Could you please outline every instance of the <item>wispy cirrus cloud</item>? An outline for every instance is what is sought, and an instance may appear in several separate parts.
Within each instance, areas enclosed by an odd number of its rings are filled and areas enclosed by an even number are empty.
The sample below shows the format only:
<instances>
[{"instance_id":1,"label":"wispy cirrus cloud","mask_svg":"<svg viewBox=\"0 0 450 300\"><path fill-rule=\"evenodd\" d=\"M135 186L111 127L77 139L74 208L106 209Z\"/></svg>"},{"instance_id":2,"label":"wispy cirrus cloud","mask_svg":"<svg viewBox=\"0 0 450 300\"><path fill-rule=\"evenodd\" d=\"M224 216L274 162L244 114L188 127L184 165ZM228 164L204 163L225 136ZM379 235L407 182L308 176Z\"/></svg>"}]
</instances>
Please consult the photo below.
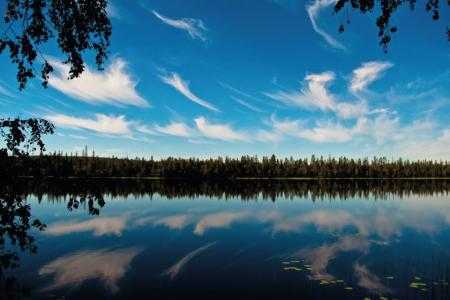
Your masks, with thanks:
<instances>
[{"instance_id":1,"label":"wispy cirrus cloud","mask_svg":"<svg viewBox=\"0 0 450 300\"><path fill-rule=\"evenodd\" d=\"M205 33L208 30L205 26L203 21L199 19L189 18L176 19L172 19L162 15L156 11L152 10L153 15L154 15L160 20L164 23L175 28L186 31L193 39L199 39L205 42L206 38Z\"/></svg>"},{"instance_id":2,"label":"wispy cirrus cloud","mask_svg":"<svg viewBox=\"0 0 450 300\"><path fill-rule=\"evenodd\" d=\"M195 135L195 131L187 125L185 123L179 122L173 122L165 126L156 125L155 127L156 131L163 134L176 136L185 137L192 137Z\"/></svg>"},{"instance_id":3,"label":"wispy cirrus cloud","mask_svg":"<svg viewBox=\"0 0 450 300\"><path fill-rule=\"evenodd\" d=\"M224 123L209 123L205 117L199 117L194 119L195 127L191 127L183 122L172 122L165 126L157 125L154 126L154 130L158 133L168 135L191 138L205 138L226 141L242 141L250 139L247 134L241 131L233 129L230 124ZM211 142L195 139L197 140L188 140L193 143L201 143L203 144Z\"/></svg>"},{"instance_id":4,"label":"wispy cirrus cloud","mask_svg":"<svg viewBox=\"0 0 450 300\"><path fill-rule=\"evenodd\" d=\"M232 129L230 124L214 124L207 121L205 117L199 117L194 120L198 130L206 137L216 139L227 141L237 141L235 140L244 141L248 139L246 134L242 132Z\"/></svg>"},{"instance_id":5,"label":"wispy cirrus cloud","mask_svg":"<svg viewBox=\"0 0 450 300\"><path fill-rule=\"evenodd\" d=\"M58 133L55 134L58 136L69 138L81 140L87 140L88 138L84 136L72 134L66 134L58 132Z\"/></svg>"},{"instance_id":6,"label":"wispy cirrus cloud","mask_svg":"<svg viewBox=\"0 0 450 300\"><path fill-rule=\"evenodd\" d=\"M108 15L109 18L114 18L121 19L121 16L118 9L115 4L114 4L110 1L107 6L106 11Z\"/></svg>"},{"instance_id":7,"label":"wispy cirrus cloud","mask_svg":"<svg viewBox=\"0 0 450 300\"><path fill-rule=\"evenodd\" d=\"M169 216L158 219L153 223L156 225L164 225L171 229L175 229L179 230L184 228L192 221L192 217L188 215L176 215L174 216Z\"/></svg>"},{"instance_id":8,"label":"wispy cirrus cloud","mask_svg":"<svg viewBox=\"0 0 450 300\"><path fill-rule=\"evenodd\" d=\"M357 251L367 254L371 245L371 241L350 236L348 236L338 240L338 241L332 244L324 244L315 248L306 248L298 251L294 256L303 258L312 265L311 275L307 275L314 280L333 280L335 277L327 272L327 268L330 261L336 257L341 252Z\"/></svg>"},{"instance_id":9,"label":"wispy cirrus cloud","mask_svg":"<svg viewBox=\"0 0 450 300\"><path fill-rule=\"evenodd\" d=\"M165 83L171 86L186 97L192 101L215 112L221 111L212 104L200 98L191 92L190 88L189 87L189 81L183 80L179 74L177 73L172 73L169 75L160 75L160 79Z\"/></svg>"},{"instance_id":10,"label":"wispy cirrus cloud","mask_svg":"<svg viewBox=\"0 0 450 300\"><path fill-rule=\"evenodd\" d=\"M302 87L300 91L293 91L287 92L283 91L279 91L272 93L265 93L266 96L290 106L297 106L307 108L319 108L322 110L331 110L334 106L334 97L328 92L327 85L335 79L335 73L327 71L322 73L306 75L304 79L304 87Z\"/></svg>"},{"instance_id":11,"label":"wispy cirrus cloud","mask_svg":"<svg viewBox=\"0 0 450 300\"><path fill-rule=\"evenodd\" d=\"M125 248L116 250L104 249L81 251L58 258L43 266L39 271L39 276L48 276L53 274L55 276L50 283L41 290L45 291L49 291L67 287L76 287L81 285L86 281L95 279L100 280L107 289L114 293L119 292L118 282L125 274L130 267L131 261L143 250L136 248Z\"/></svg>"},{"instance_id":12,"label":"wispy cirrus cloud","mask_svg":"<svg viewBox=\"0 0 450 300\"><path fill-rule=\"evenodd\" d=\"M175 279L181 271L185 269L185 268L192 259L204 252L216 244L216 242L214 242L198 248L194 251L190 252L183 257L176 263L172 266L164 271L163 272L162 274L165 275L169 276L171 280Z\"/></svg>"},{"instance_id":13,"label":"wispy cirrus cloud","mask_svg":"<svg viewBox=\"0 0 450 300\"><path fill-rule=\"evenodd\" d=\"M318 25L317 19L321 11L326 9L335 4L337 0L316 0L306 6L306 10L310 19L313 28L315 32L316 32L324 38L328 44L334 48L340 49L342 50L346 50L346 47L335 39Z\"/></svg>"},{"instance_id":14,"label":"wispy cirrus cloud","mask_svg":"<svg viewBox=\"0 0 450 300\"><path fill-rule=\"evenodd\" d=\"M450 143L450 128L448 129L443 130L439 138L440 141L449 141Z\"/></svg>"},{"instance_id":15,"label":"wispy cirrus cloud","mask_svg":"<svg viewBox=\"0 0 450 300\"><path fill-rule=\"evenodd\" d=\"M56 125L62 128L77 129L87 129L96 132L105 134L122 135L131 134L130 126L132 122L127 121L124 115L116 116L118 117L101 114L96 114L94 119L89 118L85 118L75 117L63 114L53 114L49 115L46 115L45 118Z\"/></svg>"},{"instance_id":16,"label":"wispy cirrus cloud","mask_svg":"<svg viewBox=\"0 0 450 300\"><path fill-rule=\"evenodd\" d=\"M354 263L354 269L356 276L358 279L358 285L362 287L367 289L369 292L377 294L382 294L387 293L392 291L382 283L379 277L374 274L368 270L366 266L358 263Z\"/></svg>"},{"instance_id":17,"label":"wispy cirrus cloud","mask_svg":"<svg viewBox=\"0 0 450 300\"><path fill-rule=\"evenodd\" d=\"M231 97L232 99L241 105L253 111L258 112L264 112L264 111L243 100L239 98L232 96Z\"/></svg>"},{"instance_id":18,"label":"wispy cirrus cloud","mask_svg":"<svg viewBox=\"0 0 450 300\"><path fill-rule=\"evenodd\" d=\"M352 137L354 132L354 128L349 128L345 127L339 123L334 123L330 121L317 121L315 126L309 129L302 120L289 120L291 119L277 120L273 115L271 120L274 131L274 133L278 133L278 135L284 135L301 138L316 142L344 142L349 141Z\"/></svg>"},{"instance_id":19,"label":"wispy cirrus cloud","mask_svg":"<svg viewBox=\"0 0 450 300\"><path fill-rule=\"evenodd\" d=\"M403 137L402 131L405 131L399 127L400 123L400 118L396 116L392 117L387 114L382 114L378 116L373 120L368 120L368 124L367 124L370 129L371 134L377 144L381 145L387 141L394 141L402 139Z\"/></svg>"},{"instance_id":20,"label":"wispy cirrus cloud","mask_svg":"<svg viewBox=\"0 0 450 300\"><path fill-rule=\"evenodd\" d=\"M248 212L239 211L237 212L222 212L210 214L203 216L197 223L193 232L198 235L202 235L208 230L212 228L227 228L237 221L244 220L248 216Z\"/></svg>"},{"instance_id":21,"label":"wispy cirrus cloud","mask_svg":"<svg viewBox=\"0 0 450 300\"><path fill-rule=\"evenodd\" d=\"M103 217L91 220L84 221L80 222L66 222L56 223L50 224L44 234L51 235L60 235L76 233L81 232L87 232L92 231L95 236L101 236L111 234L115 235L120 236L123 230L125 229L127 220L127 216L123 215L124 216L110 217Z\"/></svg>"},{"instance_id":22,"label":"wispy cirrus cloud","mask_svg":"<svg viewBox=\"0 0 450 300\"><path fill-rule=\"evenodd\" d=\"M329 84L335 80L335 72L327 71L322 73L306 75L303 82L300 90L287 91L280 90L269 93L265 93L265 95L277 101L289 106L295 106L311 110L318 109L322 111L333 111L339 116L346 119L350 118L354 118L362 115L368 113L367 103L363 100L359 100L355 102L338 102L337 96L329 92L328 88Z\"/></svg>"},{"instance_id":23,"label":"wispy cirrus cloud","mask_svg":"<svg viewBox=\"0 0 450 300\"><path fill-rule=\"evenodd\" d=\"M264 142L270 142L275 143L280 141L283 139L283 135L277 132L267 130L263 129L259 129L256 133L255 138L257 141Z\"/></svg>"},{"instance_id":24,"label":"wispy cirrus cloud","mask_svg":"<svg viewBox=\"0 0 450 300\"><path fill-rule=\"evenodd\" d=\"M349 88L352 93L360 92L365 90L369 84L380 78L384 71L392 67L394 65L389 62L383 62L373 61L371 62L367 62L362 64L362 66L354 70L353 71L353 76L351 80Z\"/></svg>"},{"instance_id":25,"label":"wispy cirrus cloud","mask_svg":"<svg viewBox=\"0 0 450 300\"><path fill-rule=\"evenodd\" d=\"M13 93L14 92L9 91L9 89L4 86L1 85L3 84L0 80L0 94L1 94L10 98L17 98L18 96Z\"/></svg>"},{"instance_id":26,"label":"wispy cirrus cloud","mask_svg":"<svg viewBox=\"0 0 450 300\"><path fill-rule=\"evenodd\" d=\"M102 72L96 71L92 71L90 68L86 67L83 73L77 78L68 81L69 66L61 63L56 60L51 60L51 64L55 68L55 72L49 79L49 85L63 93L77 100L83 101L92 104L108 104L121 107L122 106L130 105L142 107L150 107L148 101L141 96L136 90L137 82L133 79L131 74L126 70L127 62L119 58L115 58L107 69Z\"/></svg>"}]
</instances>

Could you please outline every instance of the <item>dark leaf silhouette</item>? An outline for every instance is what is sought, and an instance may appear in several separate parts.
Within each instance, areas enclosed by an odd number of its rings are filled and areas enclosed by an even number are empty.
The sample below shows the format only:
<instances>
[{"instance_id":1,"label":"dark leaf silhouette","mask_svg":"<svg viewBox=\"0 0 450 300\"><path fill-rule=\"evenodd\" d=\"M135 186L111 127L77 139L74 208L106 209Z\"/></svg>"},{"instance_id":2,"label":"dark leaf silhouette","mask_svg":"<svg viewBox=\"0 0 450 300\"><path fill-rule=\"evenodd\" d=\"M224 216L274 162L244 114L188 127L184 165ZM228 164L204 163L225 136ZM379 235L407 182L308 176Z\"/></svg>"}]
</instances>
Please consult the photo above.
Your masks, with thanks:
<instances>
[{"instance_id":1,"label":"dark leaf silhouette","mask_svg":"<svg viewBox=\"0 0 450 300\"><path fill-rule=\"evenodd\" d=\"M98 69L102 70L104 61L108 56L108 50L112 29L107 14L108 0L7 0L3 18L5 29L0 38L0 54L8 49L11 62L17 66L17 78L20 90L25 88L28 80L40 74L44 88L48 83L49 75L54 69L41 51L40 46L54 39L65 57L64 62L70 66L68 78L72 79L79 76L85 68L83 55L88 50L92 50L95 54L95 61ZM36 61L41 64L40 71L35 70Z\"/></svg>"},{"instance_id":2,"label":"dark leaf silhouette","mask_svg":"<svg viewBox=\"0 0 450 300\"><path fill-rule=\"evenodd\" d=\"M45 151L45 146L41 136L54 133L54 126L46 120L38 118L22 119L16 118L14 119L0 119L0 134L6 145L6 149L2 149L4 154L10 154L14 156L23 156L38 149L41 153Z\"/></svg>"},{"instance_id":3,"label":"dark leaf silhouette","mask_svg":"<svg viewBox=\"0 0 450 300\"><path fill-rule=\"evenodd\" d=\"M405 5L409 6L411 10L415 9L416 4L416 0L337 0L337 1L334 7L334 12L339 13L344 9L349 7L362 13L371 13L374 11L380 11L380 14L376 20L376 25L378 29L378 34L380 37L380 44L384 51L387 53L388 45L392 39L391 34L397 32L397 26L391 24L391 21L397 9ZM439 10L441 9L440 5L443 2L438 0L425 0L425 11L432 13L432 20L438 20L440 16ZM339 33L344 32L345 27L342 23L339 27ZM450 32L447 26L447 34L450 42ZM446 4L450 7L450 1ZM445 9L445 1L443 5Z\"/></svg>"}]
</instances>

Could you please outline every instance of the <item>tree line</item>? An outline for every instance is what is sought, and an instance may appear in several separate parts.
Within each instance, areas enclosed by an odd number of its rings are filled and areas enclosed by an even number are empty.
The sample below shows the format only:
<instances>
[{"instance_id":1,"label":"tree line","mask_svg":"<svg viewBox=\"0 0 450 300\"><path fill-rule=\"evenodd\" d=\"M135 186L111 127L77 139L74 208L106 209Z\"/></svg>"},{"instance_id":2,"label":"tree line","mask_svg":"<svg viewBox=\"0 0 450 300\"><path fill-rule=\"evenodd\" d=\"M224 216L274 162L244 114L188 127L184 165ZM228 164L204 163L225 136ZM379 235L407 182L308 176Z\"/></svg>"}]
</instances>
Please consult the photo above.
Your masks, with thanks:
<instances>
[{"instance_id":1,"label":"tree line","mask_svg":"<svg viewBox=\"0 0 450 300\"><path fill-rule=\"evenodd\" d=\"M401 159L390 160L385 157L380 157L356 159L344 157L317 157L313 155L308 159L278 158L274 155L269 157L245 156L238 158L222 157L207 159L170 157L157 160L153 159L135 158L100 157L88 154L87 148L81 156L58 153L35 156L15 156L0 155L1 175L9 177L29 176L34 177L55 177L59 178L70 177L99 177L103 178L120 177L134 177L141 178L148 177L198 179L209 179L216 180L236 178L415 178L419 177L434 178L450 177L450 161L417 160L413 161Z\"/></svg>"}]
</instances>

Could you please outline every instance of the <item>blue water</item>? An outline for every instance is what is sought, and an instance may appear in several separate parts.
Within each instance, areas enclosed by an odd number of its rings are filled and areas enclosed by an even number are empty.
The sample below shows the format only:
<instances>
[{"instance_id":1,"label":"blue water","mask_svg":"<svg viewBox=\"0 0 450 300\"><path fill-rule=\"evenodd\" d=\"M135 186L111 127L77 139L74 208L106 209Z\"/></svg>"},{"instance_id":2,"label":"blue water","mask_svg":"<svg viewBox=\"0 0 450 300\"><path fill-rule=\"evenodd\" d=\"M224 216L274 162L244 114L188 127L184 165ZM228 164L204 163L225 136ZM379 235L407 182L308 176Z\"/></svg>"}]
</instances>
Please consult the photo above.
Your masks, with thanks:
<instances>
[{"instance_id":1,"label":"blue water","mask_svg":"<svg viewBox=\"0 0 450 300\"><path fill-rule=\"evenodd\" d=\"M35 253L18 251L20 258L20 266L6 271L31 292L31 298L102 299L328 299L379 299L383 297L391 299L449 299L450 243L450 197L446 192L424 197L413 193L406 196L327 198L313 200L309 197L278 197L275 202L258 197L243 202L238 196L227 199L207 196L170 198L158 194L138 196L114 197L105 194L106 203L98 216L88 215L85 206L68 212L66 200L45 196L39 200L31 194L27 200L31 207L32 215L47 225L46 231L32 230L39 250Z\"/></svg>"}]
</instances>

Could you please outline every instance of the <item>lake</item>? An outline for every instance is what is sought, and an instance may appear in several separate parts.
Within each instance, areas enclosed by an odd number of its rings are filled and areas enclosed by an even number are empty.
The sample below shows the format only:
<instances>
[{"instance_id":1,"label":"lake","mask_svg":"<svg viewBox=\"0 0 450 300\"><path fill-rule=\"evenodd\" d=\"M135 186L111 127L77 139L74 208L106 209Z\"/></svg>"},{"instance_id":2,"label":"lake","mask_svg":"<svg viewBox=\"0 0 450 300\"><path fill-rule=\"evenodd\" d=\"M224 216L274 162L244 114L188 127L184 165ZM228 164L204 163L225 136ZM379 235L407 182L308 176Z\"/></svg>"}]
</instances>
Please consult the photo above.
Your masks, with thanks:
<instances>
[{"instance_id":1,"label":"lake","mask_svg":"<svg viewBox=\"0 0 450 300\"><path fill-rule=\"evenodd\" d=\"M31 220L37 219L47 226L41 231L33 226L29 229L17 226L17 236L27 246L33 245L37 249L10 245L7 228L15 227L3 223L3 255L10 253L17 255L16 267L3 268L2 296L11 298L29 296L34 299L262 299L400 299L449 299L450 261L450 180L307 181L251 181L211 182L111 180L107 181L55 180L38 183L23 180L10 183L3 189L6 194L21 197L31 213ZM7 208L16 213L18 209L3 204L2 220L7 218ZM15 278L14 284L5 280ZM29 241L24 237L32 237L35 241Z\"/></svg>"}]
</instances>

